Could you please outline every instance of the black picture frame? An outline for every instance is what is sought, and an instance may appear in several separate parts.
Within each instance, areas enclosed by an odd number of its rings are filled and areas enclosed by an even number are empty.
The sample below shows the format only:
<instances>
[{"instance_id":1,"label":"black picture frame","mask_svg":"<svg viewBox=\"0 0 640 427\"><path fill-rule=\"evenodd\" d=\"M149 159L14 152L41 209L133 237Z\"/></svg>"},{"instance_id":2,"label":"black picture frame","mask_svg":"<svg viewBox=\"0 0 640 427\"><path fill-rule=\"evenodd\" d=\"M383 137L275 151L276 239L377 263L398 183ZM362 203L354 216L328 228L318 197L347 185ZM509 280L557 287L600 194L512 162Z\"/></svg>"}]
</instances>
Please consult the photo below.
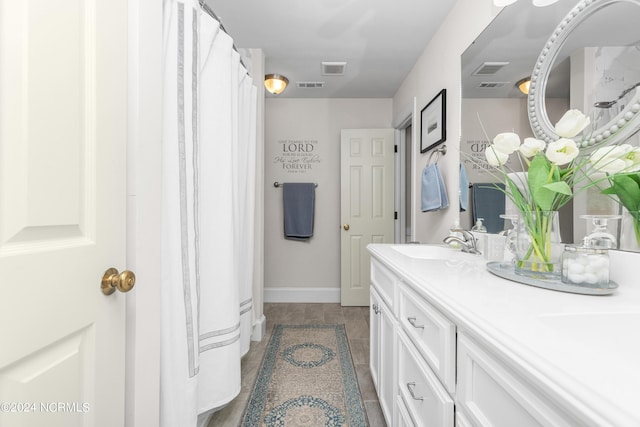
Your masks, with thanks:
<instances>
[{"instance_id":1,"label":"black picture frame","mask_svg":"<svg viewBox=\"0 0 640 427\"><path fill-rule=\"evenodd\" d=\"M446 141L446 89L442 89L421 111L420 151L422 154Z\"/></svg>"}]
</instances>

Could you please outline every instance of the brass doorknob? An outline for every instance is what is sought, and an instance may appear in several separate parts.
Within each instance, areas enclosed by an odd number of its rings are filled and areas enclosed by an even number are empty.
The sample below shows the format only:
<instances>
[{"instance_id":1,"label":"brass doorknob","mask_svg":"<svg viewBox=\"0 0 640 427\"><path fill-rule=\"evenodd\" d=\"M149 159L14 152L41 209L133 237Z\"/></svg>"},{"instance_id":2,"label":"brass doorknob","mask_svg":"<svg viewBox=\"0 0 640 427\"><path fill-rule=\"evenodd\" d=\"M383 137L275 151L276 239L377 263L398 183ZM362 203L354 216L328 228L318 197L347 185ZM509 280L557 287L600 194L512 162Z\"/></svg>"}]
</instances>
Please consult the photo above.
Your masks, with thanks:
<instances>
[{"instance_id":1,"label":"brass doorknob","mask_svg":"<svg viewBox=\"0 0 640 427\"><path fill-rule=\"evenodd\" d=\"M344 230L348 231L350 228L349 224L344 224L343 227Z\"/></svg>"},{"instance_id":2,"label":"brass doorknob","mask_svg":"<svg viewBox=\"0 0 640 427\"><path fill-rule=\"evenodd\" d=\"M103 294L110 295L115 292L116 289L123 293L131 290L135 284L135 274L127 269L121 273L118 273L118 270L114 268L108 268L105 272L102 278L101 287Z\"/></svg>"}]
</instances>

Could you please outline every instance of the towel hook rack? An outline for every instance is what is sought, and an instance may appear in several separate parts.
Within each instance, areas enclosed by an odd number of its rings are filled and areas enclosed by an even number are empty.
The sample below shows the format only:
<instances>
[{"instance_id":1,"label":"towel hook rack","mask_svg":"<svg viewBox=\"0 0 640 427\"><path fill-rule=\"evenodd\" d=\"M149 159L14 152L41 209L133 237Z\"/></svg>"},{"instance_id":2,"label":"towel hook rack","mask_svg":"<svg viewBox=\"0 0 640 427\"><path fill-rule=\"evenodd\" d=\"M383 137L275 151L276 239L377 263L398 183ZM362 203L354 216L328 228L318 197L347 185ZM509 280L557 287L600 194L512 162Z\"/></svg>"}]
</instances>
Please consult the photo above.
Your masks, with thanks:
<instances>
[{"instance_id":1,"label":"towel hook rack","mask_svg":"<svg viewBox=\"0 0 640 427\"><path fill-rule=\"evenodd\" d=\"M280 183L276 181L276 182L273 183L273 186L276 188L278 188L282 186L283 184L284 183ZM315 185L313 186L318 187L318 184L316 183L313 184Z\"/></svg>"},{"instance_id":2,"label":"towel hook rack","mask_svg":"<svg viewBox=\"0 0 640 427\"><path fill-rule=\"evenodd\" d=\"M431 152L426 165L430 165L432 159L435 154L436 158L435 163L439 162L440 157L446 155L447 151L447 147L445 143Z\"/></svg>"}]
</instances>

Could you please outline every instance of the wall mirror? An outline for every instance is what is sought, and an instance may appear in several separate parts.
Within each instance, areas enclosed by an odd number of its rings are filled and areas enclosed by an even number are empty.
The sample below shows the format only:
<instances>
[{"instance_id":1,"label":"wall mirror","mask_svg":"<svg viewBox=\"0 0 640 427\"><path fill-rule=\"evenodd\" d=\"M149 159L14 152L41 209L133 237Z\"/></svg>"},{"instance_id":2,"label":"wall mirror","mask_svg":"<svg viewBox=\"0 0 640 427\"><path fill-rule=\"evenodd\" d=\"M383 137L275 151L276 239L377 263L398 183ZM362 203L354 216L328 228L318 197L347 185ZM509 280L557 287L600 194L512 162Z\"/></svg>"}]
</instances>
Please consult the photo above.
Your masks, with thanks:
<instances>
[{"instance_id":1,"label":"wall mirror","mask_svg":"<svg viewBox=\"0 0 640 427\"><path fill-rule=\"evenodd\" d=\"M640 34L636 28L640 18L640 0L581 0L568 13L551 33L542 50L532 71L528 107L528 112L532 128L537 137L548 142L558 138L548 114L546 99L548 93L547 84L556 67L568 63L570 72L569 85L571 89L571 108L578 108L592 116L593 125L589 139L581 141L583 147L601 142L606 139L613 144L625 141L640 129L640 68Z\"/></svg>"},{"instance_id":2,"label":"wall mirror","mask_svg":"<svg viewBox=\"0 0 640 427\"><path fill-rule=\"evenodd\" d=\"M532 129L529 118L530 112L545 123L548 136L554 138L553 126L568 108L577 108L597 118L598 127L611 126L615 110L629 104L629 99L635 95L637 88L631 89L617 106L609 110L595 107L595 103L612 101L640 80L640 63L637 58L640 54L637 25L640 19L639 0L593 0L589 1L561 0L553 5L539 8L526 1L521 1L504 8L461 56L462 87L461 114L462 120L461 161L465 166L471 183L484 183L498 181L489 171L483 169L473 158L484 159L484 150L493 136L500 132L511 131L518 133L522 138L540 135ZM535 88L539 95L528 98L514 86L522 78L531 75L539 60L540 55L558 26L570 12L579 17L573 24L564 41L557 43L557 51L553 59L549 56L545 77L541 81L539 68ZM561 212L562 241L571 242L585 235L587 224L580 216L589 212L593 202L576 199L577 207L569 203ZM471 226L473 221L470 212L461 212L462 226ZM544 106L538 109L531 105L534 100ZM510 164L511 169L518 170L520 164ZM581 10L572 11L581 4Z\"/></svg>"}]
</instances>

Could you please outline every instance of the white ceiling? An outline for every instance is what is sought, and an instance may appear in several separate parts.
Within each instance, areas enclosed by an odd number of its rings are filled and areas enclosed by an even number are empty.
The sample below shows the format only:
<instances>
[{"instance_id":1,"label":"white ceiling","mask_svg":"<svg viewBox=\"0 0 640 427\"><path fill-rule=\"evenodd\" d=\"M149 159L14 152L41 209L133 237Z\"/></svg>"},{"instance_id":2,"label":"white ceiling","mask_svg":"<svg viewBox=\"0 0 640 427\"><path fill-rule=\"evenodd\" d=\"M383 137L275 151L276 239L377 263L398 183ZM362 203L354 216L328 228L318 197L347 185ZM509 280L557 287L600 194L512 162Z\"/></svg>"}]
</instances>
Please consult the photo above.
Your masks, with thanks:
<instances>
[{"instance_id":1,"label":"white ceiling","mask_svg":"<svg viewBox=\"0 0 640 427\"><path fill-rule=\"evenodd\" d=\"M456 0L318 0L312 1L290 0L206 0L207 4L220 19L223 26L232 37L237 48L262 48L265 54L265 73L279 73L289 78L290 86L278 97L295 98L391 98L414 65L430 39ZM345 76L325 76L321 74L321 61L347 62ZM325 82L324 88L297 88L297 82Z\"/></svg>"},{"instance_id":2,"label":"white ceiling","mask_svg":"<svg viewBox=\"0 0 640 427\"><path fill-rule=\"evenodd\" d=\"M278 97L293 98L389 98L394 95L440 24L457 0L320 0L304 2L300 0L205 0L232 37L237 48L262 48L265 55L265 73L283 74L289 78L291 85ZM530 74L537 58L548 37L567 13L577 4L579 0L559 0L556 4L545 7L533 7L530 0L521 0L504 8L489 26L462 55L462 97L486 97L493 98L522 96L514 86L519 79ZM579 46L613 45L626 44L638 38L637 24L640 20L640 9L634 4L618 3L585 22L571 39L565 53ZM569 63L559 58L559 66L549 78L547 97L568 97ZM502 62L509 62L497 75L475 78L471 73L484 62ZM345 76L328 76L320 74L322 61L347 63ZM324 88L297 88L297 82L324 82ZM486 81L504 83L502 87L478 90L478 84Z\"/></svg>"}]
</instances>

